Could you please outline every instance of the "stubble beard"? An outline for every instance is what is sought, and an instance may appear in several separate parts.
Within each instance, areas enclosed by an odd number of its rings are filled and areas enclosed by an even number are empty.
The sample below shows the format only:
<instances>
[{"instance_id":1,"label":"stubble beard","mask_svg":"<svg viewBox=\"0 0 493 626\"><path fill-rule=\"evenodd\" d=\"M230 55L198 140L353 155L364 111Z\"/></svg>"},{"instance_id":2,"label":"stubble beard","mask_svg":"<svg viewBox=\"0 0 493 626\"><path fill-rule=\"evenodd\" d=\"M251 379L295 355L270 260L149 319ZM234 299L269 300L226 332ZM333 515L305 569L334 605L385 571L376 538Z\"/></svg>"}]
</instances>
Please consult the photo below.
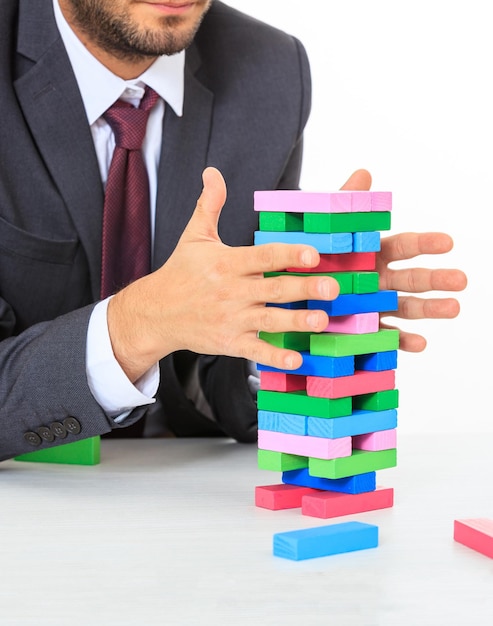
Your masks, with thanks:
<instances>
[{"instance_id":1,"label":"stubble beard","mask_svg":"<svg viewBox=\"0 0 493 626\"><path fill-rule=\"evenodd\" d=\"M134 61L145 58L153 58L163 55L172 55L187 48L191 44L205 14L205 9L198 21L186 29L179 28L184 19L179 16L163 16L161 20L162 29L152 30L140 28L126 15L111 15L98 0L70 0L72 19L91 41L110 54L121 60Z\"/></svg>"}]
</instances>

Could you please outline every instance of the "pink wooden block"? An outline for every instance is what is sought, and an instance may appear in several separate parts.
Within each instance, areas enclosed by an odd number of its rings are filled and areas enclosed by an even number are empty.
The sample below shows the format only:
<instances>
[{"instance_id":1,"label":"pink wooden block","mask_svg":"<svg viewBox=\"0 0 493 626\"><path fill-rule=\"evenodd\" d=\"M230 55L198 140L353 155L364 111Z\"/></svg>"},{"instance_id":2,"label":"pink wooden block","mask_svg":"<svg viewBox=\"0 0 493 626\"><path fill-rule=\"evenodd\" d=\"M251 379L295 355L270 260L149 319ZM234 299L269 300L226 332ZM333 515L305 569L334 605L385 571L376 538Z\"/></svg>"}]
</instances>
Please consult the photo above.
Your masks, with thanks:
<instances>
[{"instance_id":1,"label":"pink wooden block","mask_svg":"<svg viewBox=\"0 0 493 626\"><path fill-rule=\"evenodd\" d=\"M353 436L353 440L352 444L354 449L373 451L393 449L396 448L396 440L397 432L395 428L390 430L385 430L361 435Z\"/></svg>"},{"instance_id":2,"label":"pink wooden block","mask_svg":"<svg viewBox=\"0 0 493 626\"><path fill-rule=\"evenodd\" d=\"M286 484L273 484L275 485L259 486L255 487L255 506L272 510L280 510L284 509L297 508L301 507L302 499L303 496L318 493L318 491L312 488Z\"/></svg>"},{"instance_id":3,"label":"pink wooden block","mask_svg":"<svg viewBox=\"0 0 493 626\"><path fill-rule=\"evenodd\" d=\"M454 520L454 540L490 558L493 558L493 520L485 518L475 518L471 519Z\"/></svg>"},{"instance_id":4,"label":"pink wooden block","mask_svg":"<svg viewBox=\"0 0 493 626\"><path fill-rule=\"evenodd\" d=\"M352 197L352 201L351 208L352 212L370 212L372 209L372 192L368 191L353 191L351 195Z\"/></svg>"},{"instance_id":5,"label":"pink wooden block","mask_svg":"<svg viewBox=\"0 0 493 626\"><path fill-rule=\"evenodd\" d=\"M306 376L306 391L308 396L327 398L333 399L370 393L387 390L394 389L395 385L395 370L371 371L357 370L354 375L332 378L326 377Z\"/></svg>"},{"instance_id":6,"label":"pink wooden block","mask_svg":"<svg viewBox=\"0 0 493 626\"><path fill-rule=\"evenodd\" d=\"M360 334L376 332L379 330L380 318L378 312L371 312L369 313L363 313L348 315L331 317L329 323L324 332L335 332L345 334Z\"/></svg>"},{"instance_id":7,"label":"pink wooden block","mask_svg":"<svg viewBox=\"0 0 493 626\"><path fill-rule=\"evenodd\" d=\"M374 510L392 507L394 491L393 488L378 488L374 491L357 494L340 493L327 491L321 491L315 494L305 495L302 498L302 514L325 519L335 517L359 513Z\"/></svg>"},{"instance_id":8,"label":"pink wooden block","mask_svg":"<svg viewBox=\"0 0 493 626\"><path fill-rule=\"evenodd\" d=\"M376 264L376 252L351 252L340 254L320 254L320 264L313 268L288 268L288 271L311 273L331 272L342 271L370 271L375 270Z\"/></svg>"},{"instance_id":9,"label":"pink wooden block","mask_svg":"<svg viewBox=\"0 0 493 626\"><path fill-rule=\"evenodd\" d=\"M348 191L325 192L310 192L298 190L267 190L267 191L254 191L254 210L259 211L268 211L302 213L342 213L351 212L352 202L352 192Z\"/></svg>"},{"instance_id":10,"label":"pink wooden block","mask_svg":"<svg viewBox=\"0 0 493 626\"><path fill-rule=\"evenodd\" d=\"M306 389L306 377L301 375L278 372L260 371L260 389L265 390L285 392L304 390Z\"/></svg>"},{"instance_id":11,"label":"pink wooden block","mask_svg":"<svg viewBox=\"0 0 493 626\"><path fill-rule=\"evenodd\" d=\"M296 435L271 431L258 430L258 449L268 450L308 457L323 459L332 459L350 456L352 452L352 437L344 437L333 439L301 435Z\"/></svg>"},{"instance_id":12,"label":"pink wooden block","mask_svg":"<svg viewBox=\"0 0 493 626\"><path fill-rule=\"evenodd\" d=\"M390 212L392 209L392 192L386 191L380 191L376 192L372 192L372 211L379 211Z\"/></svg>"}]
</instances>

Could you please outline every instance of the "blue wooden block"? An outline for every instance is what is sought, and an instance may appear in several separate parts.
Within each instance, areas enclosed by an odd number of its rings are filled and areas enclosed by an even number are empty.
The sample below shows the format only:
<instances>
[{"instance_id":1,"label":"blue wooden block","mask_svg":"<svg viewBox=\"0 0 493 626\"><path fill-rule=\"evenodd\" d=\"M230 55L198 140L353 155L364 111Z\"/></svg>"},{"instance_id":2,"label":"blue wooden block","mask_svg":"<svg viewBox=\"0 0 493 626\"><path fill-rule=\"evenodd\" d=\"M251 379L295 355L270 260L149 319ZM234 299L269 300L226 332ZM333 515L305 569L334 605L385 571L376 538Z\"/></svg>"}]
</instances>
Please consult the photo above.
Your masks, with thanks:
<instances>
[{"instance_id":1,"label":"blue wooden block","mask_svg":"<svg viewBox=\"0 0 493 626\"><path fill-rule=\"evenodd\" d=\"M353 233L353 252L379 252L381 247L380 242L380 232L376 231L372 231L368 232L357 232Z\"/></svg>"},{"instance_id":2,"label":"blue wooden block","mask_svg":"<svg viewBox=\"0 0 493 626\"><path fill-rule=\"evenodd\" d=\"M258 421L258 429L299 435L307 435L307 416L279 412L259 410L257 415Z\"/></svg>"},{"instance_id":3,"label":"blue wooden block","mask_svg":"<svg viewBox=\"0 0 493 626\"><path fill-rule=\"evenodd\" d=\"M308 471L308 467L301 469L290 470L282 472L282 482L286 484L290 484L312 488L327 491L354 494L371 492L376 490L376 472L371 472L343 478L333 479L311 476Z\"/></svg>"},{"instance_id":4,"label":"blue wooden block","mask_svg":"<svg viewBox=\"0 0 493 626\"><path fill-rule=\"evenodd\" d=\"M273 541L273 555L296 561L377 547L378 543L378 526L354 521L312 528L297 530L274 534Z\"/></svg>"},{"instance_id":5,"label":"blue wooden block","mask_svg":"<svg viewBox=\"0 0 493 626\"><path fill-rule=\"evenodd\" d=\"M257 364L257 369L260 371L283 372L287 373L305 375L334 378L353 375L355 371L355 359L353 355L341 357L329 357L316 355L312 355L306 351L302 351L301 354L303 358L302 366L294 370L282 370L261 364Z\"/></svg>"},{"instance_id":6,"label":"blue wooden block","mask_svg":"<svg viewBox=\"0 0 493 626\"><path fill-rule=\"evenodd\" d=\"M330 233L332 234L323 233L285 232L254 231L254 245L273 243L304 244L315 247L319 253L326 254L335 254L352 252L353 248L353 237L351 233Z\"/></svg>"},{"instance_id":7,"label":"blue wooden block","mask_svg":"<svg viewBox=\"0 0 493 626\"><path fill-rule=\"evenodd\" d=\"M354 409L352 414L348 416L333 418L328 418L308 416L307 423L307 435L325 438L337 438L370 433L385 430L393 429L397 427L397 409L390 409L379 411Z\"/></svg>"},{"instance_id":8,"label":"blue wooden block","mask_svg":"<svg viewBox=\"0 0 493 626\"><path fill-rule=\"evenodd\" d=\"M378 292L366 294L342 294L332 301L310 300L307 301L307 308L312 310L316 309L326 311L329 315L336 316L347 315L359 313L376 312L393 311L398 309L398 300L397 291L389 290L382 290Z\"/></svg>"},{"instance_id":9,"label":"blue wooden block","mask_svg":"<svg viewBox=\"0 0 493 626\"><path fill-rule=\"evenodd\" d=\"M397 360L398 350L387 351L355 356L355 370L376 371L384 371L398 368L397 367Z\"/></svg>"}]
</instances>

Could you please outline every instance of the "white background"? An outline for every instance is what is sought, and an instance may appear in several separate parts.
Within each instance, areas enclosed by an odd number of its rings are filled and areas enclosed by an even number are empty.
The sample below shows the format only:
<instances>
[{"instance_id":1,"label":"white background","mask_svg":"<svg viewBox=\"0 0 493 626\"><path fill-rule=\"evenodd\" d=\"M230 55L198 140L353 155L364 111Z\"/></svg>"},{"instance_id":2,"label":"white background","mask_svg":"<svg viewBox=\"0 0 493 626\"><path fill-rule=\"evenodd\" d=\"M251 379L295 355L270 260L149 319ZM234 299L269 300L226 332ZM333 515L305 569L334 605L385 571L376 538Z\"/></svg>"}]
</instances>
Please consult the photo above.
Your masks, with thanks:
<instances>
[{"instance_id":1,"label":"white background","mask_svg":"<svg viewBox=\"0 0 493 626\"><path fill-rule=\"evenodd\" d=\"M232 6L297 36L305 45L311 62L313 86L313 110L306 132L304 169L301 183L303 189L331 191L338 188L354 170L363 167L373 174L373 189L393 191L392 232L442 230L454 237L455 249L446 256L421 258L420 266L459 267L468 274L468 288L460 294L461 314L456 320L407 322L404 326L426 335L429 345L422 354L400 353L397 373L400 392L399 428L400 432L493 431L491 337L489 330L492 307L490 277L492 238L490 234L492 199L493 88L492 83L493 41L487 0L415 0L411 2L386 0L226 0Z\"/></svg>"}]
</instances>

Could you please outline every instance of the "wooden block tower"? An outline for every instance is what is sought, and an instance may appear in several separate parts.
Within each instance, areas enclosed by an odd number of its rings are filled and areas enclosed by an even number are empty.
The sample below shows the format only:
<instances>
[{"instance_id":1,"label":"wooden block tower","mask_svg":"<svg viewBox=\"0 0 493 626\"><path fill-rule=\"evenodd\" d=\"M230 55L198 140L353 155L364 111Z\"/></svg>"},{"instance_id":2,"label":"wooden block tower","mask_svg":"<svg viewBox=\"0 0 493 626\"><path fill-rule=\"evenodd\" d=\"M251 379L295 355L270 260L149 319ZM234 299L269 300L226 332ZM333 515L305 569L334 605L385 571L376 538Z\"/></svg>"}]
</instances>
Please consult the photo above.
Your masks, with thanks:
<instances>
[{"instance_id":1,"label":"wooden block tower","mask_svg":"<svg viewBox=\"0 0 493 626\"><path fill-rule=\"evenodd\" d=\"M260 468L282 473L282 483L256 487L255 499L257 506L272 509L301 507L303 514L323 518L329 518L393 506L393 489L377 487L376 472L396 465L396 437L398 394L395 383L399 337L397 330L379 329L379 313L397 310L397 291L379 290L379 278L376 269L376 254L380 249L380 232L391 229L392 192L358 191L341 191L325 193L281 190L255 192L254 207L259 213L259 230L255 232L255 245L272 242L305 243L314 246L322 256L319 265L314 269L290 268L270 275L295 274L300 275L315 274L332 276L340 285L340 295L333 301L310 301L289 303L284 307L325 310L331 320L323 333L260 333L261 338L274 345L297 350L303 354L303 364L295 371L284 371L260 365L260 388L258 395L258 463Z\"/></svg>"}]
</instances>

